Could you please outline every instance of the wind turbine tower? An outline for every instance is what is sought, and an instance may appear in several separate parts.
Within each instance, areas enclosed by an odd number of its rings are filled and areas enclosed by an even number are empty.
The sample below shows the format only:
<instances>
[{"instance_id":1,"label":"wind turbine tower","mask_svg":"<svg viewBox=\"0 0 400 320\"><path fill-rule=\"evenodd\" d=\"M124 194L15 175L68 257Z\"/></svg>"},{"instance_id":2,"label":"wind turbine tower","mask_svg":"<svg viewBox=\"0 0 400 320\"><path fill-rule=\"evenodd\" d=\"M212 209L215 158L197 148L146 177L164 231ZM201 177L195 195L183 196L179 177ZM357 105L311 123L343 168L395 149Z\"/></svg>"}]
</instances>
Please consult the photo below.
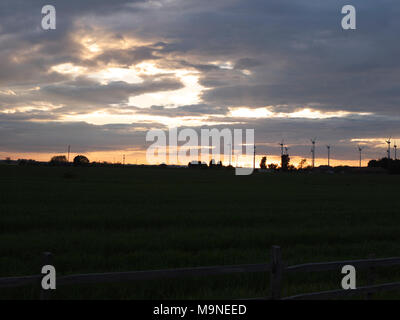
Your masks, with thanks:
<instances>
[{"instance_id":1,"label":"wind turbine tower","mask_svg":"<svg viewBox=\"0 0 400 320\"><path fill-rule=\"evenodd\" d=\"M228 144L230 148L230 150L229 153L230 151L229 158L229 166L231 166L232 158L232 144L230 144L232 143Z\"/></svg>"},{"instance_id":2,"label":"wind turbine tower","mask_svg":"<svg viewBox=\"0 0 400 320\"><path fill-rule=\"evenodd\" d=\"M312 168L316 167L315 166L315 148L316 138L312 139L311 140L312 146L311 150L312 158Z\"/></svg>"},{"instance_id":3,"label":"wind turbine tower","mask_svg":"<svg viewBox=\"0 0 400 320\"><path fill-rule=\"evenodd\" d=\"M284 150L285 149L287 153L287 148L286 148L284 143L284 139L283 138L280 144L279 144L281 148L281 167L283 166L283 162Z\"/></svg>"},{"instance_id":4,"label":"wind turbine tower","mask_svg":"<svg viewBox=\"0 0 400 320\"><path fill-rule=\"evenodd\" d=\"M255 170L255 161L256 151L256 147L254 144L254 148L253 161L253 170Z\"/></svg>"},{"instance_id":5,"label":"wind turbine tower","mask_svg":"<svg viewBox=\"0 0 400 320\"><path fill-rule=\"evenodd\" d=\"M359 157L359 166L361 169L362 165L362 153L363 147L359 146L358 145Z\"/></svg>"},{"instance_id":6,"label":"wind turbine tower","mask_svg":"<svg viewBox=\"0 0 400 320\"><path fill-rule=\"evenodd\" d=\"M389 161L391 159L390 150L391 138L390 138L385 142L388 144L388 148L387 153Z\"/></svg>"},{"instance_id":7,"label":"wind turbine tower","mask_svg":"<svg viewBox=\"0 0 400 320\"><path fill-rule=\"evenodd\" d=\"M67 162L69 162L70 155L71 147L72 146L68 145L68 153Z\"/></svg>"},{"instance_id":8,"label":"wind turbine tower","mask_svg":"<svg viewBox=\"0 0 400 320\"><path fill-rule=\"evenodd\" d=\"M325 146L327 147L328 159L328 166L330 166L330 150L331 146L329 145Z\"/></svg>"},{"instance_id":9,"label":"wind turbine tower","mask_svg":"<svg viewBox=\"0 0 400 320\"><path fill-rule=\"evenodd\" d=\"M394 144L394 159L397 160L397 146L395 141Z\"/></svg>"},{"instance_id":10,"label":"wind turbine tower","mask_svg":"<svg viewBox=\"0 0 400 320\"><path fill-rule=\"evenodd\" d=\"M285 148L285 154L288 155L290 155L288 153L289 147L285 147L284 150Z\"/></svg>"}]
</instances>

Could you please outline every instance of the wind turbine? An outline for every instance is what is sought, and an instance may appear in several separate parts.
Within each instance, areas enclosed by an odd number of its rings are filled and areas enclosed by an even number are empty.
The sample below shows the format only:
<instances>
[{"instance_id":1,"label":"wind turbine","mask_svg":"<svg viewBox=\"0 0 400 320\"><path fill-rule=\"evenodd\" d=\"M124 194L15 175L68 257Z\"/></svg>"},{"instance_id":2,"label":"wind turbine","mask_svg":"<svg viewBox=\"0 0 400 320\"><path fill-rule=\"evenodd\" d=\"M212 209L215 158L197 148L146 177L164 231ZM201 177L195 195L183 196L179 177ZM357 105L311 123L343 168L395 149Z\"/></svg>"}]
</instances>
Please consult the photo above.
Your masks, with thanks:
<instances>
[{"instance_id":1,"label":"wind turbine","mask_svg":"<svg viewBox=\"0 0 400 320\"><path fill-rule=\"evenodd\" d=\"M359 146L358 145L359 157L359 166L361 169L362 165L362 153L363 147Z\"/></svg>"},{"instance_id":2,"label":"wind turbine","mask_svg":"<svg viewBox=\"0 0 400 320\"><path fill-rule=\"evenodd\" d=\"M285 148L285 154L288 155L288 153L289 147L285 147L284 150Z\"/></svg>"},{"instance_id":3,"label":"wind turbine","mask_svg":"<svg viewBox=\"0 0 400 320\"><path fill-rule=\"evenodd\" d=\"M325 146L327 147L328 157L328 166L330 166L330 150L331 146L329 145Z\"/></svg>"},{"instance_id":4,"label":"wind turbine","mask_svg":"<svg viewBox=\"0 0 400 320\"><path fill-rule=\"evenodd\" d=\"M388 148L387 153L389 161L391 159L390 150L391 138L387 139L389 140L386 140L387 145L388 143Z\"/></svg>"},{"instance_id":5,"label":"wind turbine","mask_svg":"<svg viewBox=\"0 0 400 320\"><path fill-rule=\"evenodd\" d=\"M396 140L394 143L394 155L396 161L397 159L397 149Z\"/></svg>"},{"instance_id":6,"label":"wind turbine","mask_svg":"<svg viewBox=\"0 0 400 320\"><path fill-rule=\"evenodd\" d=\"M316 167L315 166L315 148L316 138L312 139L310 139L310 140L312 144L311 152L312 156L312 168Z\"/></svg>"}]
</instances>

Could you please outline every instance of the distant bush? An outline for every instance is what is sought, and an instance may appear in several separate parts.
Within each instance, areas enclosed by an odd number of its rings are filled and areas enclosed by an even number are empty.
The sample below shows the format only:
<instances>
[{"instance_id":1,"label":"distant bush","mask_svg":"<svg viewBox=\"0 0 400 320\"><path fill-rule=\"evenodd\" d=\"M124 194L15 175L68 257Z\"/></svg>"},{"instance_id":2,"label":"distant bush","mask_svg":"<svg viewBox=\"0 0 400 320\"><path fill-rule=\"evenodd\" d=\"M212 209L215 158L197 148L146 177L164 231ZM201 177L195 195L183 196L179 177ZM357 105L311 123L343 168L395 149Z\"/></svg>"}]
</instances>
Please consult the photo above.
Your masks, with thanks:
<instances>
[{"instance_id":1,"label":"distant bush","mask_svg":"<svg viewBox=\"0 0 400 320\"><path fill-rule=\"evenodd\" d=\"M389 171L389 173L396 174L400 174L400 160L389 159L385 157L378 160L370 160L368 164L368 167L371 168L383 168Z\"/></svg>"},{"instance_id":2,"label":"distant bush","mask_svg":"<svg viewBox=\"0 0 400 320\"><path fill-rule=\"evenodd\" d=\"M193 161L188 163L188 168L195 169L208 169L208 167L206 163L204 163L197 161ZM222 163L221 164L222 166Z\"/></svg>"},{"instance_id":3,"label":"distant bush","mask_svg":"<svg viewBox=\"0 0 400 320\"><path fill-rule=\"evenodd\" d=\"M67 160L66 156L62 155L56 155L58 156L53 156L51 159L49 163L52 165L66 165L68 161Z\"/></svg>"},{"instance_id":4,"label":"distant bush","mask_svg":"<svg viewBox=\"0 0 400 320\"><path fill-rule=\"evenodd\" d=\"M272 170L276 171L278 168L278 164L272 163L268 165L268 167L271 171Z\"/></svg>"},{"instance_id":5,"label":"distant bush","mask_svg":"<svg viewBox=\"0 0 400 320\"><path fill-rule=\"evenodd\" d=\"M18 159L18 161L17 162L19 166L25 166L38 165L40 164L36 161L31 159Z\"/></svg>"},{"instance_id":6,"label":"distant bush","mask_svg":"<svg viewBox=\"0 0 400 320\"><path fill-rule=\"evenodd\" d=\"M90 163L89 159L85 156L81 155L79 155L74 158L73 162L75 166L84 166L89 164Z\"/></svg>"},{"instance_id":7,"label":"distant bush","mask_svg":"<svg viewBox=\"0 0 400 320\"><path fill-rule=\"evenodd\" d=\"M209 168L212 169L219 169L223 167L222 163L220 160L217 164L216 161L213 159L211 159L209 163ZM190 164L189 165L190 167Z\"/></svg>"}]
</instances>

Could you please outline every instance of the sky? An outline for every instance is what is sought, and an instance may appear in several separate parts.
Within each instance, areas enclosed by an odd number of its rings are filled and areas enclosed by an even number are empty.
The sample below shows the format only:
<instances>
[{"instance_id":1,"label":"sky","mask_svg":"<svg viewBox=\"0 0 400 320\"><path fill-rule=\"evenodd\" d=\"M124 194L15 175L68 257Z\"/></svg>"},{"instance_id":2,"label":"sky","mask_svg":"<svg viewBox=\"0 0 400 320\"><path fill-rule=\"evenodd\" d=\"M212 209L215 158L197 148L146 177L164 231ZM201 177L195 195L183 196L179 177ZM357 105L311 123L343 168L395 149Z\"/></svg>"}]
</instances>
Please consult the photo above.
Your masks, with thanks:
<instances>
[{"instance_id":1,"label":"sky","mask_svg":"<svg viewBox=\"0 0 400 320\"><path fill-rule=\"evenodd\" d=\"M397 37L400 27L400 2L393 0L245 0L89 0L81 1L1 0L0 8L0 158L49 160L55 154L65 154L69 144L73 154L85 154L93 161L121 162L124 153L127 163L145 163L146 133L150 129L189 128L254 128L258 159L266 154L269 163L279 161L280 143L284 138L294 165L303 158L310 159L311 138L317 138L316 151L317 164L326 164L327 145L331 145L331 164L358 164L357 144L362 146L365 161L386 156L386 138L400 139L400 61L400 44ZM341 7L350 3L357 9L357 30L343 30L341 26ZM57 13L57 30L42 30L42 6L53 4Z\"/></svg>"}]
</instances>

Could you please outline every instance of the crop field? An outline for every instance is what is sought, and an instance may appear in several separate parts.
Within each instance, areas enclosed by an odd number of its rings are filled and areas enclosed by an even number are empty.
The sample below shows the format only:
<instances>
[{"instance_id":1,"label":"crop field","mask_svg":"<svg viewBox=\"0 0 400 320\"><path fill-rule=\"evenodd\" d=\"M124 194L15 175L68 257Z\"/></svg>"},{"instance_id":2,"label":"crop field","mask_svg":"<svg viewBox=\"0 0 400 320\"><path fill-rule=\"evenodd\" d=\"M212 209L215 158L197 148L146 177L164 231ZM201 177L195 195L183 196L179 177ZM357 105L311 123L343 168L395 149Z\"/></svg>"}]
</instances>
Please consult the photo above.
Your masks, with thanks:
<instances>
[{"instance_id":1,"label":"crop field","mask_svg":"<svg viewBox=\"0 0 400 320\"><path fill-rule=\"evenodd\" d=\"M40 273L41 252L52 251L58 275L81 273L142 270L269 262L270 245L281 245L284 262L290 265L302 263L363 258L400 256L400 176L391 175L303 174L258 173L251 176L235 176L232 171L122 167L112 168L21 167L9 165L0 165L0 277L30 275ZM267 296L269 291L269 274L216 276L96 285L82 285L56 288L55 299L235 299ZM339 271L299 275L285 279L284 294L289 295L298 293L339 288L342 276ZM0 299L37 299L37 287L29 287L0 290ZM400 270L393 268L380 268L375 282L400 281ZM365 280L361 271L357 276L357 284L362 285ZM385 294L385 298L399 297L394 294Z\"/></svg>"}]
</instances>

